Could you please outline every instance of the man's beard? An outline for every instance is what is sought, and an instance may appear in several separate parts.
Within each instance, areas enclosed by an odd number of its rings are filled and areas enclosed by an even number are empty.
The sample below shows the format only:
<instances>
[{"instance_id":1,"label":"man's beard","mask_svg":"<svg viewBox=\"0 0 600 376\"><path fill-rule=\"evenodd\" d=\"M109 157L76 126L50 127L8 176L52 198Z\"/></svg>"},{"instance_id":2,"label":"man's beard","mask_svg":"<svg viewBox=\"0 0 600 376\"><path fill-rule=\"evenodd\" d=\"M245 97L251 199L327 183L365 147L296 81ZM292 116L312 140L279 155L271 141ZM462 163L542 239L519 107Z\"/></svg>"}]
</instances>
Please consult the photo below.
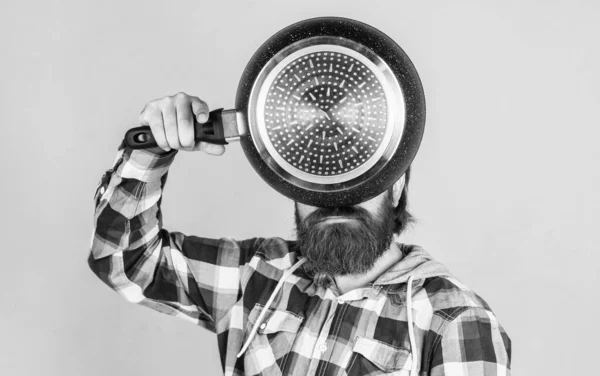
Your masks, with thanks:
<instances>
[{"instance_id":1,"label":"man's beard","mask_svg":"<svg viewBox=\"0 0 600 376\"><path fill-rule=\"evenodd\" d=\"M310 273L324 272L332 276L352 274L362 274L371 269L376 261L390 246L394 233L394 208L389 190L375 217L365 209L358 207L318 208L302 221L299 216L297 206L295 206L295 216L298 245L302 254L307 260L305 267ZM335 216L357 219L348 221L329 223L320 223L324 218Z\"/></svg>"}]
</instances>

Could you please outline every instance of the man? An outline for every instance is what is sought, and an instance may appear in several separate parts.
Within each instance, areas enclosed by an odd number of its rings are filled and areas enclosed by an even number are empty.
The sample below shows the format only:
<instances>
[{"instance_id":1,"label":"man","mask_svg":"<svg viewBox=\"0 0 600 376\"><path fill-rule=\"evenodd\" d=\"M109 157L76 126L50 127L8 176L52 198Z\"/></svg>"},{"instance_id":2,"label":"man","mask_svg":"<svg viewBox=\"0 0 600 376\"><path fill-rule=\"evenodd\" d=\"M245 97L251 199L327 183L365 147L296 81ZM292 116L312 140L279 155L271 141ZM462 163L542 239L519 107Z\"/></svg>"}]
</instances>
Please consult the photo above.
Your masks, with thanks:
<instances>
[{"instance_id":1,"label":"man","mask_svg":"<svg viewBox=\"0 0 600 376\"><path fill-rule=\"evenodd\" d=\"M385 193L352 207L325 209L295 203L298 241L257 238L241 241L228 238L206 239L163 230L160 204L168 169L178 150L200 150L217 156L224 152L224 146L194 143L193 119L204 123L208 117L208 106L198 98L181 93L148 103L140 115L140 124L150 126L159 148L136 152L121 145L115 165L104 176L96 193L95 231L89 261L92 270L107 284L128 300L192 322L217 333L222 365L225 375L506 375L510 373L510 340L485 301L458 281L420 247L393 242L394 234L399 234L411 218L406 209L409 171Z\"/></svg>"}]
</instances>

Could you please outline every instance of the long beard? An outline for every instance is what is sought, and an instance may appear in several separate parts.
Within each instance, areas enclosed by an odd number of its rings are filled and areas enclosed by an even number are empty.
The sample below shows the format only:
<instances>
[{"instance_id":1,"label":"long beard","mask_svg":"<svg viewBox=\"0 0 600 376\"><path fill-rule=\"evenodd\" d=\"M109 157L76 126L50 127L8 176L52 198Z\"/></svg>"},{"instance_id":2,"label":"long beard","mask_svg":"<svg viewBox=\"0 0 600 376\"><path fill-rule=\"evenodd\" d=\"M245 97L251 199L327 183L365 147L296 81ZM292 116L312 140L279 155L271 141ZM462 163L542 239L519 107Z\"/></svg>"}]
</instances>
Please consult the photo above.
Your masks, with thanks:
<instances>
[{"instance_id":1,"label":"long beard","mask_svg":"<svg viewBox=\"0 0 600 376\"><path fill-rule=\"evenodd\" d=\"M359 207L318 208L303 220L301 220L296 206L295 216L298 245L303 255L307 260L305 267L311 273L324 272L330 275L362 274L371 269L378 258L388 249L393 238L394 220L394 208L391 201L391 195L387 194L375 216L364 209ZM319 223L324 219L332 216L341 216L357 220L331 223Z\"/></svg>"}]
</instances>

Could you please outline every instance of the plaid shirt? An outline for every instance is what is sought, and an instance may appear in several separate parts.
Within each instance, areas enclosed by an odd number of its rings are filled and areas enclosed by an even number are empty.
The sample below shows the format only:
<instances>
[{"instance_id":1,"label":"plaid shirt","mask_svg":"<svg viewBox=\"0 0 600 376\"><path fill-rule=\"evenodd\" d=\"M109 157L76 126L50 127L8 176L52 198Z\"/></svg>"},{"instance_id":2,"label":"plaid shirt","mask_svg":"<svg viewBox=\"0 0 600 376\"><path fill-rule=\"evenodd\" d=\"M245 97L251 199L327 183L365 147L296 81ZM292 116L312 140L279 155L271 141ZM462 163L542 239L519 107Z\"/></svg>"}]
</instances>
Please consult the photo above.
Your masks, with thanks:
<instances>
[{"instance_id":1,"label":"plaid shirt","mask_svg":"<svg viewBox=\"0 0 600 376\"><path fill-rule=\"evenodd\" d=\"M410 346L407 313L407 283L385 282L383 276L369 285L340 295L332 278L325 275L309 276L301 266L285 281L260 323L256 321L283 274L302 257L294 242L275 238L238 241L229 238L207 239L163 230L160 203L168 169L174 158L173 152L160 156L121 147L113 168L104 175L96 192L95 230L92 241L89 265L98 277L127 300L188 321L216 332L224 375L408 375L415 358L420 375L510 375L510 340L489 307L480 297L449 275L415 279L412 286L413 328L417 349ZM259 329L242 357L236 357L255 324ZM417 246L399 245L406 257L425 252Z\"/></svg>"}]
</instances>

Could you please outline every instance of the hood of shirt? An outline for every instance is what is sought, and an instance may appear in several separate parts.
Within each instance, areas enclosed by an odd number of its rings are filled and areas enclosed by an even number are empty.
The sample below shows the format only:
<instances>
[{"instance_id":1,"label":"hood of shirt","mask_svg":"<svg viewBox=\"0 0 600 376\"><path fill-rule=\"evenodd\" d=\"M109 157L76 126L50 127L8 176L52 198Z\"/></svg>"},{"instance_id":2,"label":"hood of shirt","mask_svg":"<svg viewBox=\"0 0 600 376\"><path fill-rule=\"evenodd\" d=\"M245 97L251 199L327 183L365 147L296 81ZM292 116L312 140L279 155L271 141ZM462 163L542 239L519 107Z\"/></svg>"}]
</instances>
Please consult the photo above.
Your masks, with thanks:
<instances>
[{"instance_id":1,"label":"hood of shirt","mask_svg":"<svg viewBox=\"0 0 600 376\"><path fill-rule=\"evenodd\" d=\"M398 245L405 255L400 261L388 269L375 280L373 284L384 285L403 283L407 282L411 275L415 281L435 277L450 277L452 276L446 267L438 261L434 260L432 256L421 247L412 245L398 244Z\"/></svg>"}]
</instances>

